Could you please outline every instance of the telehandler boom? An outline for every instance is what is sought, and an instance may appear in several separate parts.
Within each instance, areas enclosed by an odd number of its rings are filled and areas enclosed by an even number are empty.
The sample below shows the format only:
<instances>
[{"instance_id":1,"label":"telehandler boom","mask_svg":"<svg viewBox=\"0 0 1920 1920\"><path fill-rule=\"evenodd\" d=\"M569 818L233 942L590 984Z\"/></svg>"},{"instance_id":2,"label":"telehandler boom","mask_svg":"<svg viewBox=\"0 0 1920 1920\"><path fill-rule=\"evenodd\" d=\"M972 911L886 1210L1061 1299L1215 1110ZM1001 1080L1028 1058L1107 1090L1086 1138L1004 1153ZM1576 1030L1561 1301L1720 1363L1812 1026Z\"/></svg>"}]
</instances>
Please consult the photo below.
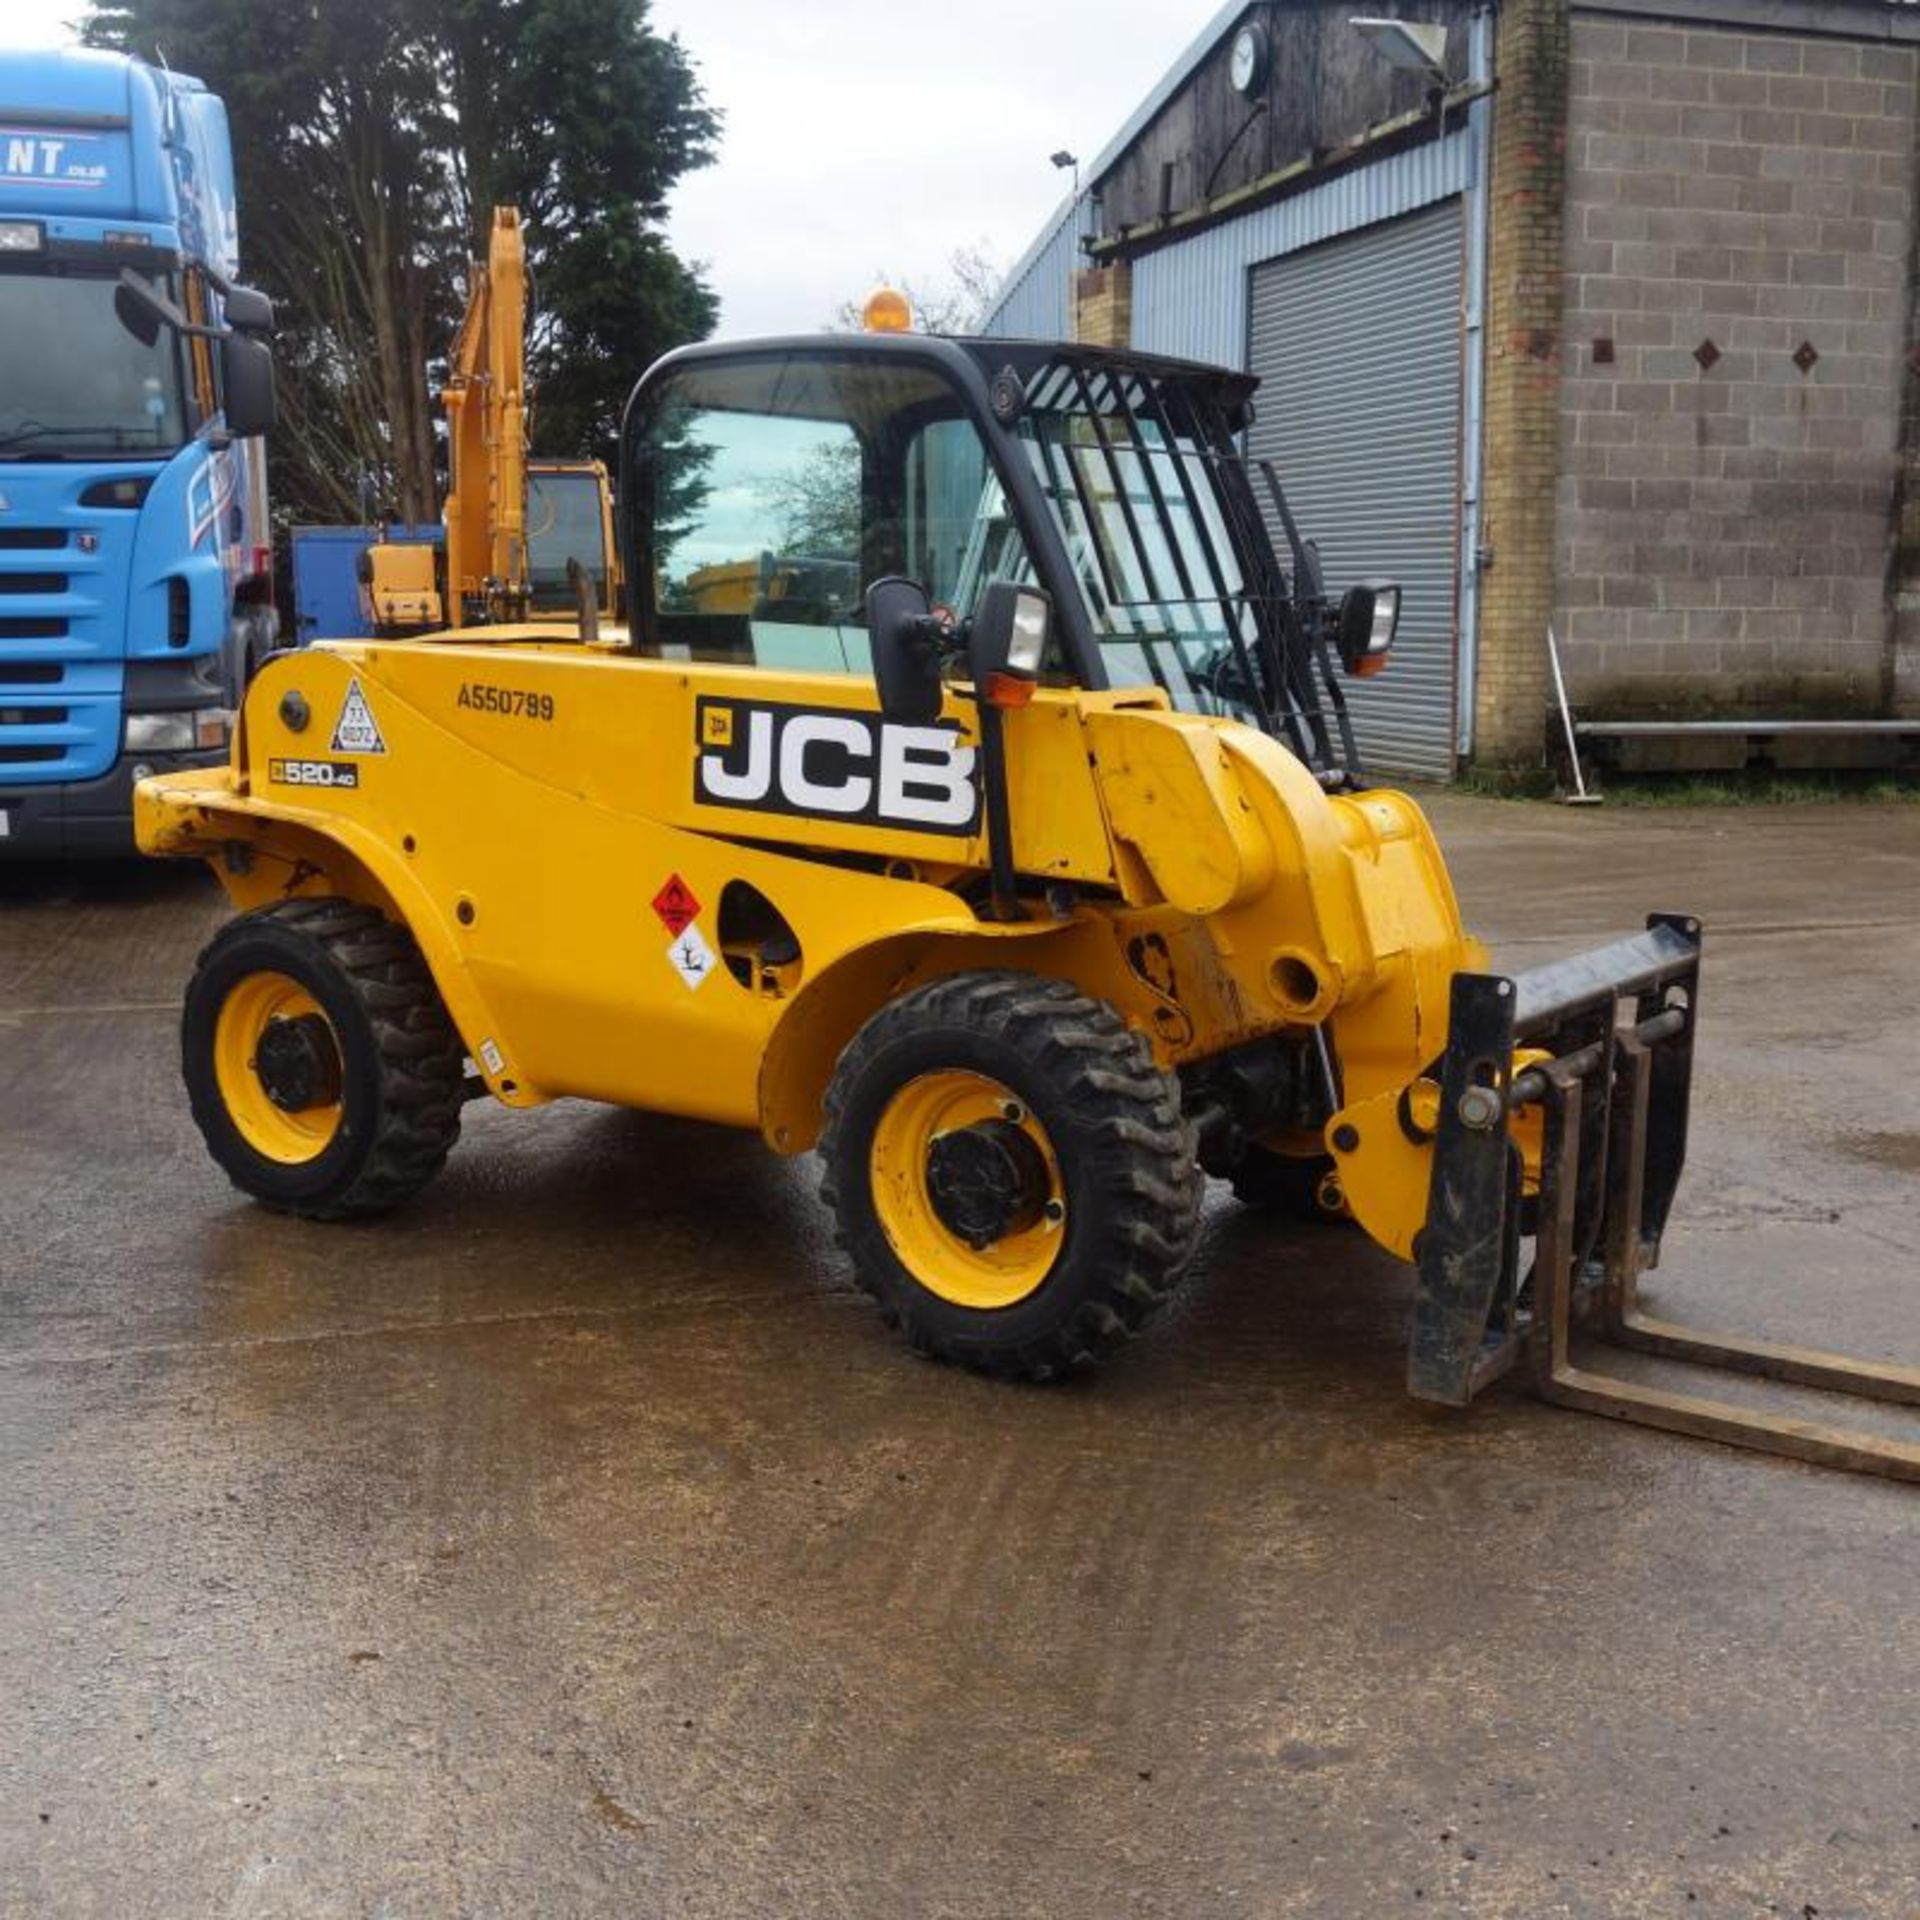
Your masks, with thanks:
<instances>
[{"instance_id":1,"label":"telehandler boom","mask_svg":"<svg viewBox=\"0 0 1920 1920\"><path fill-rule=\"evenodd\" d=\"M1363 776L1341 686L1390 658L1398 592L1364 583L1331 603L1273 469L1239 450L1254 382L1241 374L1089 347L891 334L692 347L646 375L625 415L619 498L631 632L476 626L402 642L329 642L273 661L252 685L230 767L143 784L138 829L149 853L207 859L241 911L208 945L185 996L182 1063L193 1113L217 1162L262 1203L317 1218L367 1214L407 1198L442 1166L471 1093L520 1108L571 1095L757 1129L777 1153L818 1149L839 1239L860 1281L915 1349L1002 1375L1048 1378L1097 1358L1157 1318L1180 1288L1211 1172L1252 1203L1349 1218L1419 1270L1408 1379L1416 1396L1459 1405L1515 1367L1551 1400L1801 1457L1920 1479L1920 1449L1648 1388L1574 1364L1572 1331L1889 1400L1920 1401L1920 1373L1689 1333L1641 1314L1635 1287L1657 1255L1684 1157L1702 936L1695 919L1662 914L1616 945L1514 976L1489 972L1418 806Z\"/></svg>"}]
</instances>

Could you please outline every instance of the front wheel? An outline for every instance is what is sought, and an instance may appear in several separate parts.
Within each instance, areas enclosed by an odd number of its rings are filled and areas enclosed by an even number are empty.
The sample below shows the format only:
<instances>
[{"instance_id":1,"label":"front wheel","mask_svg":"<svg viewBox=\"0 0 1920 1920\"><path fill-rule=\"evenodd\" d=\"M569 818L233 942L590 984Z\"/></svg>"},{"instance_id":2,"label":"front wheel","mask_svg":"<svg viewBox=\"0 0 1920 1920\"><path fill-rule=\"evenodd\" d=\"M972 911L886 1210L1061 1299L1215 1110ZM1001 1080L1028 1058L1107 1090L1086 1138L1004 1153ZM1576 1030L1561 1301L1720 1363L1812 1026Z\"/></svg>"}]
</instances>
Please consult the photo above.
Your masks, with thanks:
<instances>
[{"instance_id":1,"label":"front wheel","mask_svg":"<svg viewBox=\"0 0 1920 1920\"><path fill-rule=\"evenodd\" d=\"M462 1045L410 934L369 907L331 898L294 900L241 916L223 927L202 954L186 995L182 1026L183 1075L194 1117L213 1157L239 1188L270 1207L313 1218L337 1218L379 1212L410 1196L438 1171L459 1134L463 1068Z\"/></svg>"},{"instance_id":2,"label":"front wheel","mask_svg":"<svg viewBox=\"0 0 1920 1920\"><path fill-rule=\"evenodd\" d=\"M823 1194L860 1283L917 1350L994 1374L1044 1380L1096 1359L1144 1329L1171 1305L1197 1239L1204 1182L1175 1079L1159 1070L1146 1043L1110 1009L1057 980L1012 971L956 975L901 997L872 1017L843 1055L827 1097Z\"/></svg>"}]
</instances>

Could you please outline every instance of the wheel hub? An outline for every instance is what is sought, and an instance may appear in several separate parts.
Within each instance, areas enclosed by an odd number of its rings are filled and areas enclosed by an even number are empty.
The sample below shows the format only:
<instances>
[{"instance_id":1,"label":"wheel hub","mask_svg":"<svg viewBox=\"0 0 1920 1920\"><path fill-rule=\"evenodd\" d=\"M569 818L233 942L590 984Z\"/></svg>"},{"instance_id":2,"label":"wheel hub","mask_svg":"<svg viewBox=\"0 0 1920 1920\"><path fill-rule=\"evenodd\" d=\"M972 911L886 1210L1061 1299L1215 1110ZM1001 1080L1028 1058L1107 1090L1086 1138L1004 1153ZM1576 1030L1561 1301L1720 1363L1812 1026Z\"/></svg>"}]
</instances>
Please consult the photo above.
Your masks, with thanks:
<instances>
[{"instance_id":1,"label":"wheel hub","mask_svg":"<svg viewBox=\"0 0 1920 1920\"><path fill-rule=\"evenodd\" d=\"M340 1061L331 1029L323 1015L309 1013L271 1019L258 1038L254 1062L255 1071L270 1102L282 1111L297 1113L336 1102L340 1097Z\"/></svg>"},{"instance_id":2,"label":"wheel hub","mask_svg":"<svg viewBox=\"0 0 1920 1920\"><path fill-rule=\"evenodd\" d=\"M990 1119L939 1134L927 1146L926 1189L935 1216L952 1234L978 1250L1036 1225L1045 1215L1049 1193L1049 1169L1039 1144L1017 1124L1003 1119Z\"/></svg>"}]
</instances>

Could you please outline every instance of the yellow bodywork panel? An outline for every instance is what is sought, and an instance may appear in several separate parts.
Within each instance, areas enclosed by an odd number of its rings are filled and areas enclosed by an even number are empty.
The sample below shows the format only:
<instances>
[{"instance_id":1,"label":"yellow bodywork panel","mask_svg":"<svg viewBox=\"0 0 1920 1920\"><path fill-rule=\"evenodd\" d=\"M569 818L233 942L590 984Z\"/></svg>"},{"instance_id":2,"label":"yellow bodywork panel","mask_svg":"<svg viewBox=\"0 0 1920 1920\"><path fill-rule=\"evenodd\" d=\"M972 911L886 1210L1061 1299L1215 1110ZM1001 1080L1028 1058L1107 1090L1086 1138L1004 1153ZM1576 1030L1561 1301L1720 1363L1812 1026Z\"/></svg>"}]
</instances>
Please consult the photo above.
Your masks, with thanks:
<instances>
[{"instance_id":1,"label":"yellow bodywork panel","mask_svg":"<svg viewBox=\"0 0 1920 1920\"><path fill-rule=\"evenodd\" d=\"M150 779L137 792L137 832L147 852L208 858L239 905L331 892L374 903L412 929L464 1041L494 1094L513 1105L570 1094L756 1128L786 1152L813 1143L825 1084L844 1045L880 1005L911 984L963 969L1008 965L1057 976L1114 1005L1172 1069L1261 1036L1331 1023L1350 1103L1400 1088L1444 1046L1447 984L1455 969L1479 964L1424 817L1393 792L1331 797L1281 745L1235 724L1172 714L1160 694L1043 691L1005 720L1016 866L1055 884L1046 907L1011 925L987 918L976 709L956 694L932 728L884 724L866 677L635 657L559 643L533 629L492 628L403 644L331 642L272 660L248 692L231 768Z\"/></svg>"}]
</instances>

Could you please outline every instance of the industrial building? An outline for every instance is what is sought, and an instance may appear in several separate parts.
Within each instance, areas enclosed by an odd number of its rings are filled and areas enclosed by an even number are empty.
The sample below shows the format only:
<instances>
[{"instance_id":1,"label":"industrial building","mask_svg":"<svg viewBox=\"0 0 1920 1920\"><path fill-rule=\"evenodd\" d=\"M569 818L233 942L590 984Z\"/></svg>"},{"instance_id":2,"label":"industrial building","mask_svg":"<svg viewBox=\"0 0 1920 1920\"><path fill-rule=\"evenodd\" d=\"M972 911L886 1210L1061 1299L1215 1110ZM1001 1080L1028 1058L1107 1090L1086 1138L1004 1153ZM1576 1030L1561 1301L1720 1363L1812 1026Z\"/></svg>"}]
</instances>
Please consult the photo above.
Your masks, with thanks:
<instances>
[{"instance_id":1,"label":"industrial building","mask_svg":"<svg viewBox=\"0 0 1920 1920\"><path fill-rule=\"evenodd\" d=\"M1908 0L1530 0L1405 0L1265 0L1220 11L1095 159L1007 280L987 331L1120 344L1248 368L1264 379L1248 451L1274 458L1335 588L1358 576L1399 578L1407 596L1393 671L1353 691L1362 743L1383 770L1446 779L1464 767L1538 764L1548 739L1550 627L1580 712L1608 718L1879 718L1920 715L1920 512L1913 385L1917 7Z\"/></svg>"}]
</instances>

